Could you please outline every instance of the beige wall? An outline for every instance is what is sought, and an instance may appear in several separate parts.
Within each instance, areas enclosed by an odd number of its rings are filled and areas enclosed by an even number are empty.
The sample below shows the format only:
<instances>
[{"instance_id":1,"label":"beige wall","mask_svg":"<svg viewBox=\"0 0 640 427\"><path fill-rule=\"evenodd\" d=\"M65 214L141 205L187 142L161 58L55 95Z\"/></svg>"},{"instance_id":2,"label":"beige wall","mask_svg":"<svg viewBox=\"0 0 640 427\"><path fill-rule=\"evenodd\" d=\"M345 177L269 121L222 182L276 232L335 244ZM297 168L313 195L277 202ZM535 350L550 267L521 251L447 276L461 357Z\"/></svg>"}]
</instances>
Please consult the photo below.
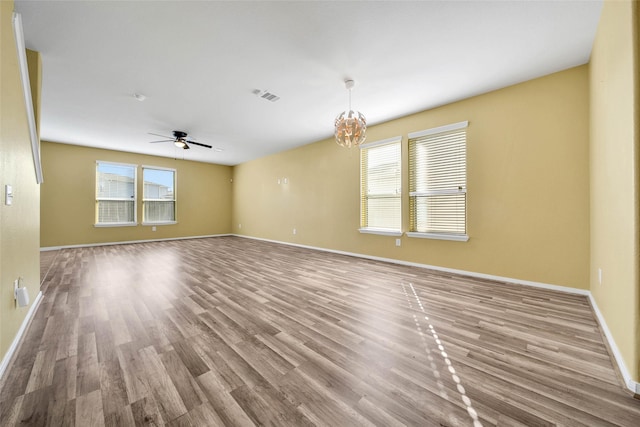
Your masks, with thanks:
<instances>
[{"instance_id":1,"label":"beige wall","mask_svg":"<svg viewBox=\"0 0 640 427\"><path fill-rule=\"evenodd\" d=\"M47 142L42 142L43 171L46 181L42 184L41 203L41 246L46 247L195 236L230 233L231 219L231 167L151 156ZM157 231L153 232L151 226L117 227L95 227L95 192L96 164L99 160L104 161L173 168L177 170L177 225L157 225ZM141 170L138 174L138 223L141 223L142 201L142 187Z\"/></svg>"},{"instance_id":2,"label":"beige wall","mask_svg":"<svg viewBox=\"0 0 640 427\"><path fill-rule=\"evenodd\" d=\"M359 150L340 148L330 139L239 165L234 168L233 232L240 234L481 273L584 289L589 287L589 190L588 77L586 65L368 128L367 140L371 142L399 135L403 136L404 209L408 206L407 185L407 133L461 121L468 120L468 243L402 237L402 247L395 247L395 237L359 234ZM403 212L403 230L408 231L408 211ZM277 184L277 178L288 178L288 184Z\"/></svg>"},{"instance_id":3,"label":"beige wall","mask_svg":"<svg viewBox=\"0 0 640 427\"><path fill-rule=\"evenodd\" d=\"M14 38L12 28L13 1L1 1L0 6L0 136L0 188L2 192L0 211L0 358L4 357L26 315L28 308L17 308L13 296L13 281L21 276L29 291L32 304L39 291L39 187L36 183L23 96L21 86ZM4 187L8 184L13 186L14 198L12 206L5 206ZM35 83L32 88L36 90L35 99L39 99L39 76L31 76ZM38 58L32 52L31 58Z\"/></svg>"},{"instance_id":4,"label":"beige wall","mask_svg":"<svg viewBox=\"0 0 640 427\"><path fill-rule=\"evenodd\" d=\"M590 120L591 142L590 146L591 166L591 254L590 285L592 293L605 319L633 379L638 382L639 365L639 315L638 192L638 130L639 120L638 99L637 36L634 32L633 7L630 1L605 1L590 64L590 83L591 103ZM598 269L602 269L602 283L599 282Z\"/></svg>"}]
</instances>

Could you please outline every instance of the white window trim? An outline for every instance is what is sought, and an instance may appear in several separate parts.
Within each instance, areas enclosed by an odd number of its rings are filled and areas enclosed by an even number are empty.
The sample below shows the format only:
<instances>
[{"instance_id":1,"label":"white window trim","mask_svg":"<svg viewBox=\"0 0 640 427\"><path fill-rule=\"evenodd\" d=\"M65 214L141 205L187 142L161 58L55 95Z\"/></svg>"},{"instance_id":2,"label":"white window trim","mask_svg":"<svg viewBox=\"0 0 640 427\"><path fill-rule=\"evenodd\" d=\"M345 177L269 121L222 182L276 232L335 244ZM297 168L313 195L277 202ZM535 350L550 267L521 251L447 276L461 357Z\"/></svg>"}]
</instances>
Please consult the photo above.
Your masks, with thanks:
<instances>
[{"instance_id":1,"label":"white window trim","mask_svg":"<svg viewBox=\"0 0 640 427\"><path fill-rule=\"evenodd\" d=\"M469 236L465 234L465 235L450 234L438 233L411 232L406 232L407 237L413 238L434 239L439 240L460 241L465 242L469 240Z\"/></svg>"},{"instance_id":2,"label":"white window trim","mask_svg":"<svg viewBox=\"0 0 640 427\"><path fill-rule=\"evenodd\" d=\"M142 222L142 225L145 226L168 225L174 225L179 223L176 221L162 221L160 222Z\"/></svg>"},{"instance_id":3,"label":"white window trim","mask_svg":"<svg viewBox=\"0 0 640 427\"><path fill-rule=\"evenodd\" d=\"M134 222L112 223L103 223L95 222L93 227L125 227L138 226L137 217L138 193L137 188L138 184L137 180L138 174L138 164L133 164L118 162L96 160L95 175L94 191L97 192L97 169L100 164L133 167L135 172L134 173ZM118 199L114 198L98 198L96 193L95 202L112 200L128 201L131 199L121 198Z\"/></svg>"},{"instance_id":4,"label":"white window trim","mask_svg":"<svg viewBox=\"0 0 640 427\"><path fill-rule=\"evenodd\" d=\"M163 167L148 165L141 165L142 168L145 169L143 168L158 170L171 171L175 173L178 170L174 168Z\"/></svg>"},{"instance_id":5,"label":"white window trim","mask_svg":"<svg viewBox=\"0 0 640 427\"><path fill-rule=\"evenodd\" d=\"M98 223L94 224L94 227L100 228L111 227L132 227L140 225L136 222L132 223L126 223Z\"/></svg>"},{"instance_id":6,"label":"white window trim","mask_svg":"<svg viewBox=\"0 0 640 427\"><path fill-rule=\"evenodd\" d=\"M382 140L375 141L363 144L359 146L361 150L363 149L367 149L372 148L378 146L394 143L398 142L402 143L402 136L397 136L395 137L389 138Z\"/></svg>"},{"instance_id":7,"label":"white window trim","mask_svg":"<svg viewBox=\"0 0 640 427\"><path fill-rule=\"evenodd\" d=\"M173 168L161 167L157 166L145 165L141 165L142 170L143 190L143 197L142 201L143 211L142 215L144 218L144 203L148 201L167 201L164 199L144 199L144 169L150 169L168 171L173 172L174 180L174 196L173 200L174 206L174 215L176 220L172 221L165 221L151 222L143 220L142 225L145 226L168 225L174 225L178 223L177 221L177 169Z\"/></svg>"},{"instance_id":8,"label":"white window trim","mask_svg":"<svg viewBox=\"0 0 640 427\"><path fill-rule=\"evenodd\" d=\"M363 144L359 146L360 150L364 149L368 149L379 146L395 143L399 143L401 152L400 157L400 161L402 164L402 135L393 137L382 140L375 141ZM389 236L395 236L397 237L402 236L402 224L400 230L385 229L369 227L362 227L357 230L362 234L371 234ZM400 210L401 224L403 211L402 204L402 175L401 177L401 185L400 192L396 194L390 194L387 196L400 196L401 200ZM362 215L362 205L361 208L360 218ZM360 179L362 186L362 175ZM377 195L381 197L385 195Z\"/></svg>"},{"instance_id":9,"label":"white window trim","mask_svg":"<svg viewBox=\"0 0 640 427\"><path fill-rule=\"evenodd\" d=\"M463 121L459 122L428 129L414 132L408 134L408 140L419 138L426 136L463 129L468 127L470 121ZM460 235L462 234L436 233L408 231L404 234L408 235L406 237L454 241L460 241L465 242L469 240L468 234ZM413 197L454 194L463 193L467 193L467 186L457 189L426 192L409 192L409 197Z\"/></svg>"},{"instance_id":10,"label":"white window trim","mask_svg":"<svg viewBox=\"0 0 640 427\"><path fill-rule=\"evenodd\" d=\"M358 231L363 234L371 234L387 236L395 236L397 237L402 236L403 232L401 231L392 230L388 229L372 228L360 228Z\"/></svg>"},{"instance_id":11,"label":"white window trim","mask_svg":"<svg viewBox=\"0 0 640 427\"><path fill-rule=\"evenodd\" d=\"M435 134L461 129L468 127L468 121L464 121L455 123L438 127L411 133L408 134L408 139L413 139Z\"/></svg>"}]
</instances>

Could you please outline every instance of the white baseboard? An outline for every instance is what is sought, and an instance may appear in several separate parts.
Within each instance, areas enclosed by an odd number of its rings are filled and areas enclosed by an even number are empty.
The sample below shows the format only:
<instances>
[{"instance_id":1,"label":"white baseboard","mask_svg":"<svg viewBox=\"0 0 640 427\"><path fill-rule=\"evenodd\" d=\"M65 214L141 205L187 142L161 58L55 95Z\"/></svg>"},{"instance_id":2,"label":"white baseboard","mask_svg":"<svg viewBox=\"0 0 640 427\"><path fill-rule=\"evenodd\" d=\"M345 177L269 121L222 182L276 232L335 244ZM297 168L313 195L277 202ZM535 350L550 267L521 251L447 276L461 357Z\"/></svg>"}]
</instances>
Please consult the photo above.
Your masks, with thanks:
<instances>
[{"instance_id":1,"label":"white baseboard","mask_svg":"<svg viewBox=\"0 0 640 427\"><path fill-rule=\"evenodd\" d=\"M26 316L23 321L10 346L2 360L0 364L0 377L1 379L11 360L19 345L23 335L32 318L32 317L40 303L43 296L41 290L36 297L33 303L29 309Z\"/></svg>"},{"instance_id":2,"label":"white baseboard","mask_svg":"<svg viewBox=\"0 0 640 427\"><path fill-rule=\"evenodd\" d=\"M369 255L317 247L287 242L234 234L233 236L298 247L349 256L403 265L456 274L514 284L518 284L530 286L585 296L590 295L590 291L581 289L537 282L506 277L455 269L431 265Z\"/></svg>"},{"instance_id":3,"label":"white baseboard","mask_svg":"<svg viewBox=\"0 0 640 427\"><path fill-rule=\"evenodd\" d=\"M486 279L502 282L518 284L568 293L587 296L590 301L597 318L601 326L619 369L623 377L625 385L632 393L640 394L640 383L634 381L631 377L618 348L596 303L594 298L589 290L580 289L537 282L492 275L442 267L368 255L330 249L274 240L234 234L233 236L310 249L373 260L416 267Z\"/></svg>"},{"instance_id":4,"label":"white baseboard","mask_svg":"<svg viewBox=\"0 0 640 427\"><path fill-rule=\"evenodd\" d=\"M640 383L636 382L632 379L620 352L602 314L599 309L597 304L591 293L589 293L589 298L590 302L598 320L613 354L614 357L627 388L634 393L640 394Z\"/></svg>"},{"instance_id":5,"label":"white baseboard","mask_svg":"<svg viewBox=\"0 0 640 427\"><path fill-rule=\"evenodd\" d=\"M112 242L90 243L86 244L66 245L61 246L41 247L40 252L72 248L95 247L103 246L122 245L128 244L145 243L153 242L170 241L180 240L197 239L216 237L230 236L233 234L219 234L215 235L210 235L192 236L169 238L154 239L140 240L128 241Z\"/></svg>"}]
</instances>

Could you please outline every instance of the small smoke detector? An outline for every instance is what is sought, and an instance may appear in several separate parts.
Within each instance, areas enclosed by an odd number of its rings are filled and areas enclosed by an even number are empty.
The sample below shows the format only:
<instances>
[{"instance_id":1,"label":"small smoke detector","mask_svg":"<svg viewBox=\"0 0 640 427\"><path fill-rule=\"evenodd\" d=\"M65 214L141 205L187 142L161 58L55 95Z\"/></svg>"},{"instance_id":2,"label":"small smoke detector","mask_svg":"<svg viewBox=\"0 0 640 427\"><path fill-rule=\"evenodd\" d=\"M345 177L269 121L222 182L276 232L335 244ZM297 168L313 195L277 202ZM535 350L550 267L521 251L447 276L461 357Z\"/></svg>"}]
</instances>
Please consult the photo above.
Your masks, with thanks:
<instances>
[{"instance_id":1,"label":"small smoke detector","mask_svg":"<svg viewBox=\"0 0 640 427\"><path fill-rule=\"evenodd\" d=\"M275 102L279 100L281 98L280 97L266 90L264 90L256 89L252 91L253 94L259 97L271 102Z\"/></svg>"}]
</instances>

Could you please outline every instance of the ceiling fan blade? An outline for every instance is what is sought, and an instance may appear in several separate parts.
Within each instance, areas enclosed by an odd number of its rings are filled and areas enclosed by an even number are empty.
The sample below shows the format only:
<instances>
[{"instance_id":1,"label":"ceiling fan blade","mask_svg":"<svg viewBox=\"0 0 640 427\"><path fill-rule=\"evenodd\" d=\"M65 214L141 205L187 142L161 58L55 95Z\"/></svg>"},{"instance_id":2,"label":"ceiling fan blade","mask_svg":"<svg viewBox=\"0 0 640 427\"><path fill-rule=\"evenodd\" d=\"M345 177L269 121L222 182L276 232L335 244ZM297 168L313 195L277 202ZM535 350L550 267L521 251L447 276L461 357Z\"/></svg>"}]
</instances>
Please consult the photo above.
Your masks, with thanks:
<instances>
[{"instance_id":1,"label":"ceiling fan blade","mask_svg":"<svg viewBox=\"0 0 640 427\"><path fill-rule=\"evenodd\" d=\"M185 142L183 149L187 150L185 149L190 149L189 145Z\"/></svg>"},{"instance_id":2,"label":"ceiling fan blade","mask_svg":"<svg viewBox=\"0 0 640 427\"><path fill-rule=\"evenodd\" d=\"M151 141L148 142L152 143L157 143L170 142L175 140L171 139L167 139L169 140L165 140Z\"/></svg>"},{"instance_id":3,"label":"ceiling fan blade","mask_svg":"<svg viewBox=\"0 0 640 427\"><path fill-rule=\"evenodd\" d=\"M167 139L173 140L176 138L174 137L168 136L154 133L148 132L149 135L159 136L165 138L169 138Z\"/></svg>"},{"instance_id":4,"label":"ceiling fan blade","mask_svg":"<svg viewBox=\"0 0 640 427\"><path fill-rule=\"evenodd\" d=\"M191 141L187 141L191 144L193 144L208 148L212 148L212 146L210 145L205 144L197 142L190 140Z\"/></svg>"}]
</instances>

